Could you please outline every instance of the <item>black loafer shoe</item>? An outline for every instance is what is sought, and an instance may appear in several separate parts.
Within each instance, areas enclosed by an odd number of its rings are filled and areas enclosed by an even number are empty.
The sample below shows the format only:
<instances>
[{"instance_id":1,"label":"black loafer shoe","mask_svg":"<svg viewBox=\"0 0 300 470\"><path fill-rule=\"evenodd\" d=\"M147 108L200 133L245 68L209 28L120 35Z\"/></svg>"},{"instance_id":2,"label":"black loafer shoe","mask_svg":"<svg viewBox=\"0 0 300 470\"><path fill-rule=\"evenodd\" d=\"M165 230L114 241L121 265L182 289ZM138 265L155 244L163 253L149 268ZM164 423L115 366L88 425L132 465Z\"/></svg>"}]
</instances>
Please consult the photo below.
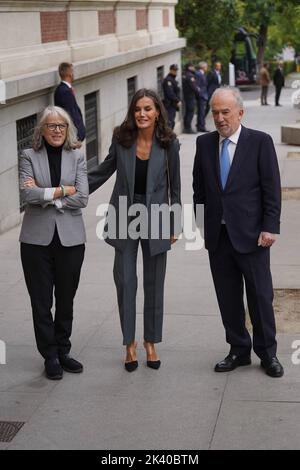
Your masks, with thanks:
<instances>
[{"instance_id":1,"label":"black loafer shoe","mask_svg":"<svg viewBox=\"0 0 300 470\"><path fill-rule=\"evenodd\" d=\"M261 361L261 367L266 370L265 371L266 374L272 377L282 377L284 373L284 370L277 357L273 357L273 358Z\"/></svg>"},{"instance_id":2,"label":"black loafer shoe","mask_svg":"<svg viewBox=\"0 0 300 470\"><path fill-rule=\"evenodd\" d=\"M63 375L63 370L59 362L58 358L50 358L45 360L45 372L48 379L53 380L58 380L62 379Z\"/></svg>"},{"instance_id":3,"label":"black loafer shoe","mask_svg":"<svg viewBox=\"0 0 300 470\"><path fill-rule=\"evenodd\" d=\"M69 354L65 354L67 355L59 356L59 361L61 365L61 366L66 372L75 373L81 373L83 370L83 366L81 363L69 356Z\"/></svg>"},{"instance_id":4,"label":"black loafer shoe","mask_svg":"<svg viewBox=\"0 0 300 470\"><path fill-rule=\"evenodd\" d=\"M251 364L251 360L250 356L238 356L233 354L229 354L225 359L216 364L215 368L215 372L227 372L231 371L240 366L244 366L249 365Z\"/></svg>"}]
</instances>

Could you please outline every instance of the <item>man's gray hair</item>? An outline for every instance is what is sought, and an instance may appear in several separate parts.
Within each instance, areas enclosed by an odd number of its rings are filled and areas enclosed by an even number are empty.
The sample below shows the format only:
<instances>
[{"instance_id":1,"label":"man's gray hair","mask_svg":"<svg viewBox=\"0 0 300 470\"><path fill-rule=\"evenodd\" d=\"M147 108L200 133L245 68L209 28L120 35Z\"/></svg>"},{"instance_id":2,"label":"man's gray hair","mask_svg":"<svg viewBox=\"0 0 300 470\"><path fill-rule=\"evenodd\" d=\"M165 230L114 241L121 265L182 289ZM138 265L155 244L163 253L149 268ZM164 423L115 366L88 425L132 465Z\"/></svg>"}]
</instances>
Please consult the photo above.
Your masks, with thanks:
<instances>
[{"instance_id":1,"label":"man's gray hair","mask_svg":"<svg viewBox=\"0 0 300 470\"><path fill-rule=\"evenodd\" d=\"M200 61L199 64L199 68L202 69L208 66L207 62L204 61Z\"/></svg>"},{"instance_id":2,"label":"man's gray hair","mask_svg":"<svg viewBox=\"0 0 300 470\"><path fill-rule=\"evenodd\" d=\"M66 134L66 138L64 144L64 149L69 150L74 148L78 142L77 137L77 131L70 116L64 109L57 106L47 106L41 113L39 117L37 125L34 131L32 146L35 151L39 150L44 146L43 137L43 128L49 116L57 117L57 116L64 120L68 126Z\"/></svg>"},{"instance_id":3,"label":"man's gray hair","mask_svg":"<svg viewBox=\"0 0 300 470\"><path fill-rule=\"evenodd\" d=\"M244 105L243 104L243 100L240 91L237 87L224 86L216 89L211 97L210 101L210 105L211 105L214 98L216 96L224 92L224 91L229 92L227 91L231 92L236 101L237 104L240 109L243 109Z\"/></svg>"}]
</instances>

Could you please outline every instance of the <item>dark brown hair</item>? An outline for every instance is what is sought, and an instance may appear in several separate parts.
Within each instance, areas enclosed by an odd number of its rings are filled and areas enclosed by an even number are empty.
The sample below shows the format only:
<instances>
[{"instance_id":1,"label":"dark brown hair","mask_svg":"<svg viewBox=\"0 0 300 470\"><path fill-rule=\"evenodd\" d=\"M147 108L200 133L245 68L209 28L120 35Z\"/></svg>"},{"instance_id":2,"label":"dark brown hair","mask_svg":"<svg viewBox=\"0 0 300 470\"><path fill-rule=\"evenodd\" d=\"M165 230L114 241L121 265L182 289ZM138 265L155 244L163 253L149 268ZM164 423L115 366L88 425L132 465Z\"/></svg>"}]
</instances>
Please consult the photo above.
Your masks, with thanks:
<instances>
[{"instance_id":1,"label":"dark brown hair","mask_svg":"<svg viewBox=\"0 0 300 470\"><path fill-rule=\"evenodd\" d=\"M125 119L122 124L114 129L114 136L121 145L127 148L131 147L137 138L138 130L135 119L135 112L137 101L144 97L150 98L154 103L155 107L159 114L156 122L154 134L161 147L167 148L176 137L176 135L168 125L168 119L166 111L160 97L152 90L143 88L136 92L132 99Z\"/></svg>"}]
</instances>

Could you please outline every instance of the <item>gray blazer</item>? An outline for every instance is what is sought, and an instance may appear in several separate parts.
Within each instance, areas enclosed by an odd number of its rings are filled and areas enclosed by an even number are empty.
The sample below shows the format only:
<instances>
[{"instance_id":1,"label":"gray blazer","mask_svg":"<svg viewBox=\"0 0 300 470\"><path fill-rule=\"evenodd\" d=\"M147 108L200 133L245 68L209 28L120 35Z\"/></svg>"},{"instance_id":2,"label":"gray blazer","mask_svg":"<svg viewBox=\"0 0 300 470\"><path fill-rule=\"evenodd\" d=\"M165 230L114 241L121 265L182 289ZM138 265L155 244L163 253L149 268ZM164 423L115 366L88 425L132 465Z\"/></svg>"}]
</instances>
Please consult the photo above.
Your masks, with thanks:
<instances>
[{"instance_id":1,"label":"gray blazer","mask_svg":"<svg viewBox=\"0 0 300 470\"><path fill-rule=\"evenodd\" d=\"M77 191L73 196L67 196L61 199L62 203L62 208L58 209L44 200L44 188L48 188L52 187L47 153L44 147L39 152L32 149L24 150L20 158L19 166L20 168L20 188L22 201L26 203L24 216L19 240L22 242L37 245L49 245L53 237L56 224L60 240L63 246L73 246L85 243L86 239L85 229L81 209L87 205L88 197L88 185L86 165L84 155L80 150L62 151L61 176L61 184L66 185L75 186ZM34 178L38 187L30 188L24 187L24 181L29 177Z\"/></svg>"},{"instance_id":2,"label":"gray blazer","mask_svg":"<svg viewBox=\"0 0 300 470\"><path fill-rule=\"evenodd\" d=\"M150 218L150 208L151 204L169 204L169 199L168 194L169 184L168 179L170 179L170 200L171 204L181 204L180 190L181 192L180 174L179 143L177 139L172 142L168 150L162 148L156 139L154 139L151 151L148 167L146 189L146 204ZM118 220L120 209L120 196L127 196L128 206L133 203L135 179L136 143L129 148L126 148L119 144L115 138L113 138L108 155L102 163L88 174L90 194L93 192L109 179L112 174L117 170L116 180L112 194L110 204L115 207L117 221ZM161 221L159 224L159 238L153 239L148 235L150 252L151 256L167 251L171 248L170 238L165 239L162 235ZM107 237L105 241L119 250L123 251L126 246L127 238L120 238L117 225L116 238L111 238ZM171 234L174 234L174 228L171 216ZM149 232L150 234L150 221L148 217ZM130 221L128 216L127 225Z\"/></svg>"}]
</instances>

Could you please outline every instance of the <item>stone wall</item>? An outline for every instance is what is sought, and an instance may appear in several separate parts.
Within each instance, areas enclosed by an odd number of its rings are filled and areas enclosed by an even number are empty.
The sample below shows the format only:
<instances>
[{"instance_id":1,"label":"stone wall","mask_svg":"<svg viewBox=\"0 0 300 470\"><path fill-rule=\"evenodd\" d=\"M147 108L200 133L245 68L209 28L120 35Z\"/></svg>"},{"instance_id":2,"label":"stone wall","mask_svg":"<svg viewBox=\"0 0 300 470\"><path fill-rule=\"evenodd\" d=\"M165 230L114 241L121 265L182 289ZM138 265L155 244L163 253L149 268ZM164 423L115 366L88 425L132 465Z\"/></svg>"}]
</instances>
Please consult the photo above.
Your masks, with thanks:
<instances>
[{"instance_id":1,"label":"stone wall","mask_svg":"<svg viewBox=\"0 0 300 470\"><path fill-rule=\"evenodd\" d=\"M53 102L53 92L59 81L57 70L58 64L63 61L72 62L74 66L76 97L84 115L85 95L97 91L98 125L98 149L99 161L105 157L110 141L113 129L124 117L128 106L127 87L127 79L136 75L137 88L146 87L157 89L157 67L164 67L165 76L170 65L181 61L181 50L185 45L184 39L178 38L178 33L175 27L174 0L131 1L89 0L57 1L10 1L0 0L0 83L4 84L6 89L6 103L0 105L0 233L17 224L21 219L19 203L17 121L40 112L47 105Z\"/></svg>"}]
</instances>

